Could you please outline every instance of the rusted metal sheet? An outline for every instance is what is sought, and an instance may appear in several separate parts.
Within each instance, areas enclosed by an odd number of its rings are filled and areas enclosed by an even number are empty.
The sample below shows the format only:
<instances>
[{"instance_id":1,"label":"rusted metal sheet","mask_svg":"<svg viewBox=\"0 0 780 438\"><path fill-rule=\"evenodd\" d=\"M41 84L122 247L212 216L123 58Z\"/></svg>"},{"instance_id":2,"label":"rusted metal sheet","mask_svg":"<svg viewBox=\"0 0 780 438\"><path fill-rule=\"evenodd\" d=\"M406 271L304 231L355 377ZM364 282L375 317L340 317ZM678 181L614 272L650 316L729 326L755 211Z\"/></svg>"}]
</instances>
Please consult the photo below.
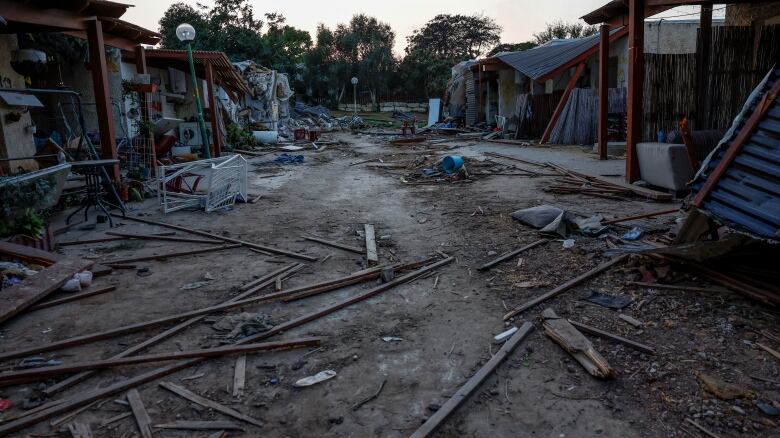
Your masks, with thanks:
<instances>
[{"instance_id":1,"label":"rusted metal sheet","mask_svg":"<svg viewBox=\"0 0 780 438\"><path fill-rule=\"evenodd\" d=\"M702 166L692 186L695 195L694 204L731 227L765 239L780 240L780 170L780 105L776 96L780 90L780 69L774 69L750 96L729 130Z\"/></svg>"}]
</instances>

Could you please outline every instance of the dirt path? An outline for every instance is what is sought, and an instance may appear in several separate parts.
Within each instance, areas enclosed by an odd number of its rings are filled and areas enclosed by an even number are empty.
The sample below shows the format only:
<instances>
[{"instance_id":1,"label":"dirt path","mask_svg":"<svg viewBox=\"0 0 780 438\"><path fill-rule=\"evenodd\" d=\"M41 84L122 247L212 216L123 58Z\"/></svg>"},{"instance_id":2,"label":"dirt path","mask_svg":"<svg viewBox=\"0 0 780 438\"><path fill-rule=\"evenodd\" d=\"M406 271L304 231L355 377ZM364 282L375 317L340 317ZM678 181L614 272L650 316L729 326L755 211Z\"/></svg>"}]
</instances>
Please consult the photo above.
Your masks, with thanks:
<instances>
[{"instance_id":1,"label":"dirt path","mask_svg":"<svg viewBox=\"0 0 780 438\"><path fill-rule=\"evenodd\" d=\"M239 205L225 213L178 212L163 218L153 200L135 206L134 214L145 213L156 219L323 257L332 254L328 261L311 263L284 284L292 288L343 275L365 268L359 255L305 241L300 236L313 235L361 247L363 223L376 224L382 262L418 261L442 251L458 259L431 276L400 287L274 338L281 339L313 335L327 338L321 351L294 351L248 355L246 393L240 400L231 396L235 358L214 359L164 378L265 422L264 428L246 425L245 436L407 437L498 349L491 337L507 328L501 317L510 308L606 260L599 252L605 247L598 239L578 239L574 250L563 250L559 241L525 252L521 268L514 259L482 274L475 267L499 253L539 239L536 231L512 221L509 212L548 201L581 212L620 216L668 208L668 204L549 195L541 191L550 178L486 177L474 183L437 186L405 186L394 171L349 164L380 156L386 161L414 158L407 148L393 148L377 140L344 134L339 137L350 143L318 153L307 152L304 165L264 168L250 174L250 192L263 196L254 204ZM611 383L595 380L537 329L486 384L447 421L439 436L511 436L570 437L683 436L678 427L685 416L704 412L701 402L687 402L698 390L689 370L678 361L690 359L690 327L697 325L696 312L716 319L736 302L752 315L777 323L775 314L760 315L761 309L738 298L720 306L690 295L671 297L679 306L670 309L665 295L636 315L653 324L639 331L617 323L612 311L583 304L576 299L591 290L620 291L627 275L615 271L587 283L548 303L560 313L654 345L662 333L678 344L663 350L656 359L597 339L593 343L619 371L620 377ZM95 283L119 285L119 290L72 305L57 306L18 318L2 327L2 350L10 350L219 303L237 294L237 287L292 261L283 257L268 257L241 248L218 253L139 264L150 268L151 275L142 277L132 270L121 270ZM439 152L457 151L470 156L489 149L536 160L554 160L572 168L598 174L621 173L623 160L600 161L576 148L554 149L464 144L451 150L437 146ZM220 414L201 409L150 383L139 388L153 423L187 420L228 419ZM198 244L142 243L129 245L112 243L66 247L65 254L99 259L136 256L193 248ZM247 307L244 311L265 313L278 323L322 307L369 287L364 284L294 303ZM163 330L157 329L51 354L64 361L110 356ZM129 410L122 404L110 401L79 414L79 420L92 423L96 436L126 436L137 431L131 417L98 430L101 421ZM210 324L201 323L148 351L159 352L219 345ZM108 371L63 394L69 394L134 375L150 367L137 366ZM297 379L330 368L339 375L326 383L300 390L291 386ZM659 314L692 305L673 333L660 326ZM18 401L35 395L32 386L10 388L4 394ZM379 397L353 412L351 406L374 392L384 379L386 383ZM70 232L62 240L99 237L105 229ZM159 232L165 230L125 221L123 232ZM713 356L742 353L740 339L735 338ZM206 271L217 279L198 289L182 290L181 286L201 280ZM770 430L762 423L754 430L755 409L744 407L750 413L746 433ZM751 372L777 376L777 367L765 362ZM155 435L177 437L209 434L164 430ZM536 320L541 306L513 321ZM27 433L47 433L49 424L40 424ZM536 282L537 288L516 288L517 282ZM675 401L663 405L662 393ZM390 342L381 339L388 336L402 339ZM663 225L670 217L655 220Z\"/></svg>"}]
</instances>

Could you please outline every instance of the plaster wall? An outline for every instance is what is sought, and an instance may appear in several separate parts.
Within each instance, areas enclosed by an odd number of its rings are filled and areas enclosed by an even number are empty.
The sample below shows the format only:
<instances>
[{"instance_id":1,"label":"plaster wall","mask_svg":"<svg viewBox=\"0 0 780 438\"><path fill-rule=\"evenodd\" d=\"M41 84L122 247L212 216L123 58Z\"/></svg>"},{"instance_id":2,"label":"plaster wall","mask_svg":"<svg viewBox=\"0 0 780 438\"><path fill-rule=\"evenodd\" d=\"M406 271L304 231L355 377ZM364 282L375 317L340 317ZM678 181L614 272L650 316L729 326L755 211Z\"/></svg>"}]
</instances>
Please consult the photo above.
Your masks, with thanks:
<instances>
[{"instance_id":1,"label":"plaster wall","mask_svg":"<svg viewBox=\"0 0 780 438\"><path fill-rule=\"evenodd\" d=\"M32 120L29 112L22 112L23 108L16 107L12 108L0 103L0 158L9 158L31 156L36 153L33 137ZM13 70L10 61L12 51L18 49L18 43L15 35L2 34L0 38L0 83L1 87L20 88L25 88L24 78ZM38 170L37 162L33 160L22 160L24 161L0 162L3 170L6 174L15 173L20 167L27 171ZM21 114L21 118L14 122L6 120L6 116L12 113Z\"/></svg>"}]
</instances>

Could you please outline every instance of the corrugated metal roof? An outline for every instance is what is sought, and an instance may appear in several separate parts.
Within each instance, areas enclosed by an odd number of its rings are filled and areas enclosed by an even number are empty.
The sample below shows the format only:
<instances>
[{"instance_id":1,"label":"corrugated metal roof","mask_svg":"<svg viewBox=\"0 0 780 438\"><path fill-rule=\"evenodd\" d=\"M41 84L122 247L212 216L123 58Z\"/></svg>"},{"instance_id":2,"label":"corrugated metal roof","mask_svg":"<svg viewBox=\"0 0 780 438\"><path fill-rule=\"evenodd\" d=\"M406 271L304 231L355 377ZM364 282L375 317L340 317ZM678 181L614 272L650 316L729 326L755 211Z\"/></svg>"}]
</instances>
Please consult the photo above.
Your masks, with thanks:
<instances>
[{"instance_id":1,"label":"corrugated metal roof","mask_svg":"<svg viewBox=\"0 0 780 438\"><path fill-rule=\"evenodd\" d=\"M536 48L518 52L505 52L497 54L493 58L498 59L534 80L537 80L592 48L599 43L599 34L587 37L574 39L554 40ZM619 31L619 29L611 30L611 35Z\"/></svg>"},{"instance_id":2,"label":"corrugated metal roof","mask_svg":"<svg viewBox=\"0 0 780 438\"><path fill-rule=\"evenodd\" d=\"M780 176L780 99L774 98L752 134L744 144L721 178L715 182L715 186L704 199L701 208L734 229L745 231L763 238L780 240ZM702 166L692 186L694 193L699 192L720 163L732 143L756 109L759 103L773 85L780 80L780 69L776 69L768 75L762 83L751 95L730 129Z\"/></svg>"}]
</instances>

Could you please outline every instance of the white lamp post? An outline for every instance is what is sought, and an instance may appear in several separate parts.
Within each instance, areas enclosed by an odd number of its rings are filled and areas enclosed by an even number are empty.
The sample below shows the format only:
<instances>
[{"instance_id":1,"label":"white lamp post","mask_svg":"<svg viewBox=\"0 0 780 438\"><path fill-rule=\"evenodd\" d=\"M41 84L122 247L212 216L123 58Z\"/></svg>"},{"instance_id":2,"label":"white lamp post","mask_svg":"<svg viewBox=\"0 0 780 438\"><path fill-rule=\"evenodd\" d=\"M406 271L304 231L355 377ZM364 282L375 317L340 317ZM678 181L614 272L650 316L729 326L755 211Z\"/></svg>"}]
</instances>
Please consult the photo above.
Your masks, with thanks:
<instances>
[{"instance_id":1,"label":"white lamp post","mask_svg":"<svg viewBox=\"0 0 780 438\"><path fill-rule=\"evenodd\" d=\"M357 117L357 98L356 89L358 82L358 78L356 77L351 77L351 82L353 86L353 96L354 100L353 113L354 117Z\"/></svg>"},{"instance_id":2,"label":"white lamp post","mask_svg":"<svg viewBox=\"0 0 780 438\"><path fill-rule=\"evenodd\" d=\"M196 76L192 51L191 44L195 37L196 33L194 27L186 23L178 25L176 32L177 38L181 41L187 43L188 59L192 83L195 94L195 98L198 122L199 123L203 145L204 157L210 160L210 143L204 121L202 105L200 99L198 82Z\"/></svg>"}]
</instances>

